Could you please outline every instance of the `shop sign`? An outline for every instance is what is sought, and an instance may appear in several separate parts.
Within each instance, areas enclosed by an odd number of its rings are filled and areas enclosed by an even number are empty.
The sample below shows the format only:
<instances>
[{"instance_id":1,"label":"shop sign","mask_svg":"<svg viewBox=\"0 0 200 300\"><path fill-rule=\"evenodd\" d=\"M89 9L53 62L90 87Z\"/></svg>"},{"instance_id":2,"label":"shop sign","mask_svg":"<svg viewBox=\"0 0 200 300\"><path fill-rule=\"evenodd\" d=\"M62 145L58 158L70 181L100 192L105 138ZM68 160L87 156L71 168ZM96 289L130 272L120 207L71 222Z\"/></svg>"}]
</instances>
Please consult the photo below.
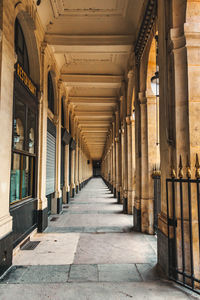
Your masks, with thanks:
<instances>
[{"instance_id":1,"label":"shop sign","mask_svg":"<svg viewBox=\"0 0 200 300\"><path fill-rule=\"evenodd\" d=\"M36 96L37 90L36 86L34 85L32 81L23 69L21 65L18 62L17 64L16 71L17 75L24 84L33 95Z\"/></svg>"}]
</instances>

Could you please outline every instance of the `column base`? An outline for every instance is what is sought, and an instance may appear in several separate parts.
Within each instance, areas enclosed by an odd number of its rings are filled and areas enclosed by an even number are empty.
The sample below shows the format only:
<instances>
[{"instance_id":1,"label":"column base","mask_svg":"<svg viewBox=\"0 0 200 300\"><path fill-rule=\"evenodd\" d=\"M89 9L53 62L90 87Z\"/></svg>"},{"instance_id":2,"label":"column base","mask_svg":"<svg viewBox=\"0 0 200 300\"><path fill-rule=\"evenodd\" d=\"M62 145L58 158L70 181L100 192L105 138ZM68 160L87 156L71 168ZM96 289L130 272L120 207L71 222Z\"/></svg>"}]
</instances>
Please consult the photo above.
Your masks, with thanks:
<instances>
[{"instance_id":1,"label":"column base","mask_svg":"<svg viewBox=\"0 0 200 300\"><path fill-rule=\"evenodd\" d=\"M12 238L12 233L7 234L4 238L0 239L0 277L12 264L12 255L13 251Z\"/></svg>"},{"instance_id":2,"label":"column base","mask_svg":"<svg viewBox=\"0 0 200 300\"><path fill-rule=\"evenodd\" d=\"M119 201L117 201L119 205L120 203L120 192L118 190L117 195L117 200Z\"/></svg>"},{"instance_id":3,"label":"column base","mask_svg":"<svg viewBox=\"0 0 200 300\"><path fill-rule=\"evenodd\" d=\"M60 214L62 211L62 196L61 198L57 198L57 214Z\"/></svg>"},{"instance_id":4,"label":"column base","mask_svg":"<svg viewBox=\"0 0 200 300\"><path fill-rule=\"evenodd\" d=\"M79 185L76 185L76 194L78 194L79 190Z\"/></svg>"},{"instance_id":5,"label":"column base","mask_svg":"<svg viewBox=\"0 0 200 300\"><path fill-rule=\"evenodd\" d=\"M170 261L171 267L174 267L176 258L174 255L175 252L174 249L175 246L174 239L170 239L169 242L170 246L168 248L168 238L163 232L158 229L157 233L158 249L158 263L159 265L166 275L174 277L177 274L168 274L170 273L169 266L169 255L170 257ZM169 254L169 250L170 248L170 252Z\"/></svg>"},{"instance_id":6,"label":"column base","mask_svg":"<svg viewBox=\"0 0 200 300\"><path fill-rule=\"evenodd\" d=\"M75 196L75 188L72 188L72 198L76 197Z\"/></svg>"},{"instance_id":7,"label":"column base","mask_svg":"<svg viewBox=\"0 0 200 300\"><path fill-rule=\"evenodd\" d=\"M114 198L116 198L117 197L116 188L113 189Z\"/></svg>"},{"instance_id":8,"label":"column base","mask_svg":"<svg viewBox=\"0 0 200 300\"><path fill-rule=\"evenodd\" d=\"M141 210L138 210L135 206L133 210L134 220L134 229L137 231L141 231Z\"/></svg>"},{"instance_id":9,"label":"column base","mask_svg":"<svg viewBox=\"0 0 200 300\"><path fill-rule=\"evenodd\" d=\"M70 192L68 191L67 190L66 195L67 203L71 202L70 201Z\"/></svg>"},{"instance_id":10,"label":"column base","mask_svg":"<svg viewBox=\"0 0 200 300\"><path fill-rule=\"evenodd\" d=\"M46 208L42 210L38 210L37 215L37 222L38 232L42 232L47 228L48 224L48 209L46 206Z\"/></svg>"},{"instance_id":11,"label":"column base","mask_svg":"<svg viewBox=\"0 0 200 300\"><path fill-rule=\"evenodd\" d=\"M127 198L123 198L123 213L126 214L128 213L128 199Z\"/></svg>"},{"instance_id":12,"label":"column base","mask_svg":"<svg viewBox=\"0 0 200 300\"><path fill-rule=\"evenodd\" d=\"M81 184L79 184L79 191L81 191Z\"/></svg>"}]
</instances>

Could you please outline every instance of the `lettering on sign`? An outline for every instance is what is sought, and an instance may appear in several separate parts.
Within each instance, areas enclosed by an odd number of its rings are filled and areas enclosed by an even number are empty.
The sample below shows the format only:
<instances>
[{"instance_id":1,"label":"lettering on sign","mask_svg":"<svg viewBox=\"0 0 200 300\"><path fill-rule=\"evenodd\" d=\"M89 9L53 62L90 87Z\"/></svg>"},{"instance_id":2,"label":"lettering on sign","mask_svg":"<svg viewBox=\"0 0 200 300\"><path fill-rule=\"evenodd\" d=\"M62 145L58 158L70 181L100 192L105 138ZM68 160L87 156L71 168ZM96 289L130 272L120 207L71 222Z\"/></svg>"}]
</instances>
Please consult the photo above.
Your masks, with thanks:
<instances>
[{"instance_id":1,"label":"lettering on sign","mask_svg":"<svg viewBox=\"0 0 200 300\"><path fill-rule=\"evenodd\" d=\"M36 87L26 73L20 65L21 64L17 63L17 74L18 76L21 80L26 86L33 95L36 96L36 91L37 91Z\"/></svg>"}]
</instances>

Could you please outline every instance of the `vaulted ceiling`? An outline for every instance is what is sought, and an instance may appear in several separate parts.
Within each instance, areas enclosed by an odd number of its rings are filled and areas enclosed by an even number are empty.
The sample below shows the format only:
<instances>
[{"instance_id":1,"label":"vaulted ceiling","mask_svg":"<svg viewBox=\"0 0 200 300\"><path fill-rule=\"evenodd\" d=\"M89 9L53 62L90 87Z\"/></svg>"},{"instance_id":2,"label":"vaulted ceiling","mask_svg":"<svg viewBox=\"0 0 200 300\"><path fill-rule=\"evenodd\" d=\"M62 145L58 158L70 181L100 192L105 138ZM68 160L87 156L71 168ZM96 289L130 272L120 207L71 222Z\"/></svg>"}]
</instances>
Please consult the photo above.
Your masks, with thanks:
<instances>
[{"instance_id":1,"label":"vaulted ceiling","mask_svg":"<svg viewBox=\"0 0 200 300\"><path fill-rule=\"evenodd\" d=\"M119 100L120 90L123 80L126 75L128 59L136 38L141 21L143 11L147 1L145 0L43 0L38 8L38 11L45 30L45 40L52 48L58 65L61 71L61 78L65 84L69 92L69 101L74 106L75 116L77 117L79 125L84 136L92 159L99 160L102 156L107 136L117 104Z\"/></svg>"}]
</instances>

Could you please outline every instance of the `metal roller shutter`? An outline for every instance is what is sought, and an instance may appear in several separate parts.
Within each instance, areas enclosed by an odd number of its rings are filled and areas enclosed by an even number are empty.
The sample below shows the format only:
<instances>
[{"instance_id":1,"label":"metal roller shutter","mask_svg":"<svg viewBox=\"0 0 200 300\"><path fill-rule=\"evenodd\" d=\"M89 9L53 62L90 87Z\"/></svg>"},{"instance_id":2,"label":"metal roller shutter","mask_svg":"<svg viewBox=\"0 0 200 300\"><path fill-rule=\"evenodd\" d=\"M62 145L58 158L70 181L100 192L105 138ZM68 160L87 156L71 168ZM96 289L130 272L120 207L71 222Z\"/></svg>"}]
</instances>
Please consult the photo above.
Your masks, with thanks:
<instances>
[{"instance_id":1,"label":"metal roller shutter","mask_svg":"<svg viewBox=\"0 0 200 300\"><path fill-rule=\"evenodd\" d=\"M56 161L56 136L52 135L48 129L47 134L47 152L46 171L46 196L55 192L55 187ZM51 124L51 128L52 126L54 124Z\"/></svg>"}]
</instances>

